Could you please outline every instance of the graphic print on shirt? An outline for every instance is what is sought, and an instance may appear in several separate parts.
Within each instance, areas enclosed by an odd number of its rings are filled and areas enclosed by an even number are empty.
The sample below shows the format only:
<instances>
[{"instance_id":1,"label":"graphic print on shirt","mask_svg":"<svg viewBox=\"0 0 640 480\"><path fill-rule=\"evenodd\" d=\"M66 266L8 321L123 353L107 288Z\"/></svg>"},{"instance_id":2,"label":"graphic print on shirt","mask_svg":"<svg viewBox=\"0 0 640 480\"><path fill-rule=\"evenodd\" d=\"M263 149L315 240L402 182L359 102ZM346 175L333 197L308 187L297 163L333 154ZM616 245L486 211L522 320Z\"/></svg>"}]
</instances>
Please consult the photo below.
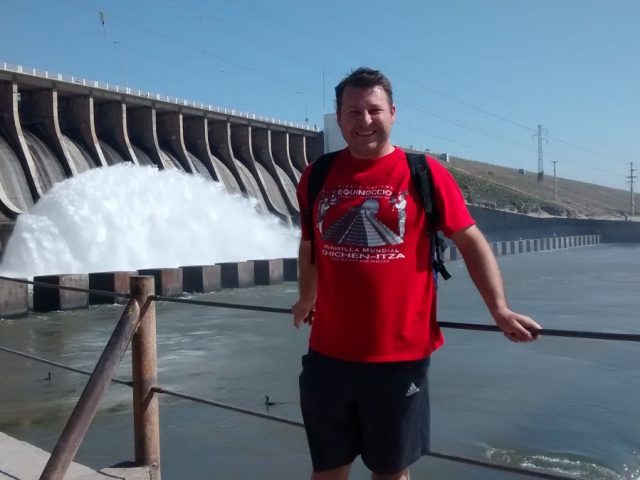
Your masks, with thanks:
<instances>
[{"instance_id":1,"label":"graphic print on shirt","mask_svg":"<svg viewBox=\"0 0 640 480\"><path fill-rule=\"evenodd\" d=\"M361 187L340 186L328 192L324 190L318 202L316 226L324 242L322 254L335 260L371 263L386 263L404 258L400 250L389 246L402 244L404 240L406 216L406 191L396 192L390 187ZM341 215L327 226L325 221L330 210L335 209L339 212L346 209ZM382 209L386 209L391 215L380 215ZM390 219L396 220L390 226ZM346 203L351 206L340 205Z\"/></svg>"}]
</instances>

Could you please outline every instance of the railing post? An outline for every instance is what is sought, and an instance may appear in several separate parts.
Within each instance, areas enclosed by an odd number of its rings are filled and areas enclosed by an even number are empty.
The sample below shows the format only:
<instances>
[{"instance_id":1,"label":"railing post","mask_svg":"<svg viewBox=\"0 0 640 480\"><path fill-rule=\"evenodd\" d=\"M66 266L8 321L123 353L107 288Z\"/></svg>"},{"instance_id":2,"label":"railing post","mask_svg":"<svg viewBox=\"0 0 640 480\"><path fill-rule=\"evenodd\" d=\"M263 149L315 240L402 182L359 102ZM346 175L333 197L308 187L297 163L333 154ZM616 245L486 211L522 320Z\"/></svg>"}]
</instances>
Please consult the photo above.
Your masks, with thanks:
<instances>
[{"instance_id":1,"label":"railing post","mask_svg":"<svg viewBox=\"0 0 640 480\"><path fill-rule=\"evenodd\" d=\"M121 359L126 351L138 321L139 313L138 305L134 302L129 302L114 330L67 423L40 477L41 480L62 480L71 464L98 409L101 400L114 376Z\"/></svg>"},{"instance_id":2,"label":"railing post","mask_svg":"<svg viewBox=\"0 0 640 480\"><path fill-rule=\"evenodd\" d=\"M131 276L130 285L132 298L136 299L141 310L139 327L132 340L132 366L135 460L137 464L148 466L151 480L160 480L160 446L158 398L153 389L157 384L156 331L155 302L147 300L154 294L154 276Z\"/></svg>"}]
</instances>

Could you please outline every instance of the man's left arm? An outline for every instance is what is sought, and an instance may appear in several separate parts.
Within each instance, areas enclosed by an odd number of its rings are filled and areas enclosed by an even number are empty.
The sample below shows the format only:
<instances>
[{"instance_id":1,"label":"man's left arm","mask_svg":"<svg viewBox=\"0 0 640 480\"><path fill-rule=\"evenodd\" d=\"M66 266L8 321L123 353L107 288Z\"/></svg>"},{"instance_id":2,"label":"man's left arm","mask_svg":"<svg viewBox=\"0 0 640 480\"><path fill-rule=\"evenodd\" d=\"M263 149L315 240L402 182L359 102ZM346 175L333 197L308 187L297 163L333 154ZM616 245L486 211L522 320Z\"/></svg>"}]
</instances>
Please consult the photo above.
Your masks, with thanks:
<instances>
[{"instance_id":1,"label":"man's left arm","mask_svg":"<svg viewBox=\"0 0 640 480\"><path fill-rule=\"evenodd\" d=\"M534 332L542 327L529 317L512 311L508 306L504 289L502 278L497 261L490 246L482 233L476 226L472 225L456 232L451 237L462 255L471 278L482 297L497 325L504 333L506 337L515 342L525 342L534 340L538 337Z\"/></svg>"}]
</instances>

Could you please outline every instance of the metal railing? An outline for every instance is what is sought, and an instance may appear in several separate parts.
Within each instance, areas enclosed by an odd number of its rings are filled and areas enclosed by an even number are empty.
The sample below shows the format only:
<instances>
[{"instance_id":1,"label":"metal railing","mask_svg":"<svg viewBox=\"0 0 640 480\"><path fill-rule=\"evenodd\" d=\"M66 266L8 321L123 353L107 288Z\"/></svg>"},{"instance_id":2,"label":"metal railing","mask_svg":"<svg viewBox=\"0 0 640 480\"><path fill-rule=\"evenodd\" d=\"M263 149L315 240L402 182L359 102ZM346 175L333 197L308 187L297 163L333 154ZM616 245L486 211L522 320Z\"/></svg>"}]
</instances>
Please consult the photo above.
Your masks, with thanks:
<instances>
[{"instance_id":1,"label":"metal railing","mask_svg":"<svg viewBox=\"0 0 640 480\"><path fill-rule=\"evenodd\" d=\"M0 351L24 357L73 372L91 376L41 476L41 480L61 480L72 461L88 428L109 383L113 382L133 387L133 397L135 454L136 464L146 466L152 479L160 479L160 454L158 393L298 427L304 427L302 422L180 392L157 385L156 350L156 329L155 306L156 301L291 315L290 309L168 297L154 294L154 276L131 276L131 294L64 286L0 276L0 280L10 281L43 287L130 299L93 372L89 372L1 346ZM572 477L504 465L432 450L425 455L435 458L522 475L551 480L568 480ZM537 330L536 335L600 340L640 342L640 334L635 334L545 329ZM132 382L114 378L116 369L130 341L132 345ZM444 328L496 332L502 332L497 326L454 322L438 322Z\"/></svg>"},{"instance_id":2,"label":"metal railing","mask_svg":"<svg viewBox=\"0 0 640 480\"><path fill-rule=\"evenodd\" d=\"M281 126L296 128L313 132L321 131L317 126L312 126L307 123L292 122L270 117L263 116L228 108L168 96L114 84L73 76L3 62L0 65L0 69L7 72L47 79L123 94L135 96L146 99L150 99L166 103L188 107L253 120L265 122Z\"/></svg>"}]
</instances>

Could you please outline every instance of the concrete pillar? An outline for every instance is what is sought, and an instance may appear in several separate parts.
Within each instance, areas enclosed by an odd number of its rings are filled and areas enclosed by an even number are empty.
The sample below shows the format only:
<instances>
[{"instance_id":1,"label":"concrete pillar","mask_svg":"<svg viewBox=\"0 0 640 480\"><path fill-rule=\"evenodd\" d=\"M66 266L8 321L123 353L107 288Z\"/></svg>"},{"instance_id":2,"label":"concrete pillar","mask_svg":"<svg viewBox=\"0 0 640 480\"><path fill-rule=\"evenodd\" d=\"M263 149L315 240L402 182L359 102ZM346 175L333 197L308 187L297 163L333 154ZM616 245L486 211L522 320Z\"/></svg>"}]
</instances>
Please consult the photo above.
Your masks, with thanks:
<instances>
[{"instance_id":1,"label":"concrete pillar","mask_svg":"<svg viewBox=\"0 0 640 480\"><path fill-rule=\"evenodd\" d=\"M47 145L53 152L62 167L67 178L77 175L78 173L67 149L63 142L58 117L58 97L56 89L50 90L38 90L31 92L22 92L21 96L22 110L25 114L24 124L29 123L33 125L33 129L43 134Z\"/></svg>"},{"instance_id":2,"label":"concrete pillar","mask_svg":"<svg viewBox=\"0 0 640 480\"><path fill-rule=\"evenodd\" d=\"M221 182L227 191L234 191L225 184L225 180L223 176L219 171L217 163L210 152L208 136L208 120L204 117L195 117L190 118L183 118L183 129L184 143L187 151L191 152L201 161L208 171L212 179L215 181ZM236 183L236 190L239 191Z\"/></svg>"},{"instance_id":3,"label":"concrete pillar","mask_svg":"<svg viewBox=\"0 0 640 480\"><path fill-rule=\"evenodd\" d=\"M248 261L246 262L230 262L220 263L221 270L222 288L245 288L255 285L254 268L253 262Z\"/></svg>"},{"instance_id":4,"label":"concrete pillar","mask_svg":"<svg viewBox=\"0 0 640 480\"><path fill-rule=\"evenodd\" d=\"M277 177L275 178L266 166L257 162L253 152L252 137L252 128L248 125L231 125L231 138L233 151L235 156L247 169L256 180L257 185L269 211L286 221L293 213L289 211L282 194Z\"/></svg>"},{"instance_id":5,"label":"concrete pillar","mask_svg":"<svg viewBox=\"0 0 640 480\"><path fill-rule=\"evenodd\" d=\"M517 242L513 240L509 242L509 252L510 254L514 254L519 253L518 248Z\"/></svg>"},{"instance_id":6,"label":"concrete pillar","mask_svg":"<svg viewBox=\"0 0 640 480\"><path fill-rule=\"evenodd\" d=\"M284 281L289 282L294 282L298 280L298 258L283 258L283 277Z\"/></svg>"},{"instance_id":7,"label":"concrete pillar","mask_svg":"<svg viewBox=\"0 0 640 480\"><path fill-rule=\"evenodd\" d=\"M501 254L503 255L507 255L510 253L509 250L508 242L504 241L502 242L501 243Z\"/></svg>"},{"instance_id":8,"label":"concrete pillar","mask_svg":"<svg viewBox=\"0 0 640 480\"><path fill-rule=\"evenodd\" d=\"M305 149L306 159L308 163L310 163L318 159L324 153L324 136L323 132L319 132L318 134L305 136Z\"/></svg>"},{"instance_id":9,"label":"concrete pillar","mask_svg":"<svg viewBox=\"0 0 640 480\"><path fill-rule=\"evenodd\" d=\"M161 155L161 151L158 140L156 125L156 112L154 108L146 107L141 108L131 108L127 109L128 126L130 141L132 144L141 149L147 154L153 163L161 169L170 169L174 167Z\"/></svg>"},{"instance_id":10,"label":"concrete pillar","mask_svg":"<svg viewBox=\"0 0 640 480\"><path fill-rule=\"evenodd\" d=\"M140 165L132 148L128 137L127 116L127 109L126 104L119 102L113 102L97 103L95 105L96 123L96 129L99 138L104 140L110 146L116 150L125 161L129 161L138 166Z\"/></svg>"},{"instance_id":11,"label":"concrete pillar","mask_svg":"<svg viewBox=\"0 0 640 480\"><path fill-rule=\"evenodd\" d=\"M265 213L269 211L268 207L263 197L257 182L245 165L235 157L235 153L232 147L231 134L231 124L228 122L210 122L209 137L210 145L215 156L223 161L223 162L233 174L243 192L252 197L258 200L258 208Z\"/></svg>"},{"instance_id":12,"label":"concrete pillar","mask_svg":"<svg viewBox=\"0 0 640 480\"><path fill-rule=\"evenodd\" d=\"M458 251L457 247L454 245L450 245L448 248L451 262L452 261L462 260L462 258Z\"/></svg>"},{"instance_id":13,"label":"concrete pillar","mask_svg":"<svg viewBox=\"0 0 640 480\"><path fill-rule=\"evenodd\" d=\"M89 289L95 290L99 290L117 293L126 294L130 294L130 277L138 273L134 271L116 271L112 272L98 272L89 274ZM114 297L97 294L89 293L89 305L102 304L127 303L127 299L123 297Z\"/></svg>"},{"instance_id":14,"label":"concrete pillar","mask_svg":"<svg viewBox=\"0 0 640 480\"><path fill-rule=\"evenodd\" d=\"M69 132L70 136L81 143L98 166L108 166L97 137L94 119L94 98L90 95L83 95L60 100L62 130Z\"/></svg>"},{"instance_id":15,"label":"concrete pillar","mask_svg":"<svg viewBox=\"0 0 640 480\"><path fill-rule=\"evenodd\" d=\"M252 148L254 156L257 162L263 166L277 182L278 187L290 215L295 216L299 216L299 209L296 194L296 186L284 170L279 166L275 162L272 155L271 138L271 133L269 129L253 127L251 131Z\"/></svg>"},{"instance_id":16,"label":"concrete pillar","mask_svg":"<svg viewBox=\"0 0 640 480\"><path fill-rule=\"evenodd\" d=\"M276 165L280 166L290 177L291 180L297 185L301 175L302 170L298 168L294 168L290 155L289 146L289 136L287 132L271 130L271 137L272 155L275 161Z\"/></svg>"},{"instance_id":17,"label":"concrete pillar","mask_svg":"<svg viewBox=\"0 0 640 480\"><path fill-rule=\"evenodd\" d=\"M145 269L137 271L139 275L149 275L154 277L155 281L155 294L160 296L173 297L181 296L183 293L183 272L181 268L162 268L158 269Z\"/></svg>"},{"instance_id":18,"label":"concrete pillar","mask_svg":"<svg viewBox=\"0 0 640 480\"><path fill-rule=\"evenodd\" d=\"M89 293L66 290L35 285L33 289L33 310L37 312L44 312L82 308L87 308L89 303ZM56 275L38 276L34 277L34 282L37 282L60 286L88 289L89 285L88 275L84 274L64 274L62 275Z\"/></svg>"},{"instance_id":19,"label":"concrete pillar","mask_svg":"<svg viewBox=\"0 0 640 480\"><path fill-rule=\"evenodd\" d=\"M211 265L207 266L186 266L180 267L183 272L183 288L184 292L195 293L207 293L220 290L222 288L221 271L220 265Z\"/></svg>"},{"instance_id":20,"label":"concrete pillar","mask_svg":"<svg viewBox=\"0 0 640 480\"><path fill-rule=\"evenodd\" d=\"M157 123L159 144L174 154L185 171L189 173L196 173L196 170L189 157L184 143L182 113L178 112L172 112L159 114Z\"/></svg>"},{"instance_id":21,"label":"concrete pillar","mask_svg":"<svg viewBox=\"0 0 640 480\"><path fill-rule=\"evenodd\" d=\"M235 181L238 185L242 193L248 194L248 190L242 179L235 162L231 146L231 129L228 121L217 121L209 120L208 126L209 144L212 153L215 158L219 159L226 168L232 174Z\"/></svg>"},{"instance_id":22,"label":"concrete pillar","mask_svg":"<svg viewBox=\"0 0 640 480\"><path fill-rule=\"evenodd\" d=\"M18 100L18 85L14 82L0 82L0 125L4 133L7 137L6 140L10 143L20 162L28 184L33 201L36 202L46 191L46 187L42 181L36 167L35 162L31 155L21 127L19 115ZM2 199L2 203L12 212L16 214L23 213L18 208L6 199Z\"/></svg>"},{"instance_id":23,"label":"concrete pillar","mask_svg":"<svg viewBox=\"0 0 640 480\"><path fill-rule=\"evenodd\" d=\"M0 279L0 318L11 318L26 315L28 312L29 303L28 298L28 289L26 284Z\"/></svg>"},{"instance_id":24,"label":"concrete pillar","mask_svg":"<svg viewBox=\"0 0 640 480\"><path fill-rule=\"evenodd\" d=\"M250 261L254 264L254 279L256 285L271 285L283 283L284 279L284 264L283 259L270 259L268 260L254 260Z\"/></svg>"},{"instance_id":25,"label":"concrete pillar","mask_svg":"<svg viewBox=\"0 0 640 480\"><path fill-rule=\"evenodd\" d=\"M301 172L302 172L308 163L306 153L306 147L305 136L301 134L296 134L289 132L288 134L289 148L289 152L291 160L294 166Z\"/></svg>"}]
</instances>

